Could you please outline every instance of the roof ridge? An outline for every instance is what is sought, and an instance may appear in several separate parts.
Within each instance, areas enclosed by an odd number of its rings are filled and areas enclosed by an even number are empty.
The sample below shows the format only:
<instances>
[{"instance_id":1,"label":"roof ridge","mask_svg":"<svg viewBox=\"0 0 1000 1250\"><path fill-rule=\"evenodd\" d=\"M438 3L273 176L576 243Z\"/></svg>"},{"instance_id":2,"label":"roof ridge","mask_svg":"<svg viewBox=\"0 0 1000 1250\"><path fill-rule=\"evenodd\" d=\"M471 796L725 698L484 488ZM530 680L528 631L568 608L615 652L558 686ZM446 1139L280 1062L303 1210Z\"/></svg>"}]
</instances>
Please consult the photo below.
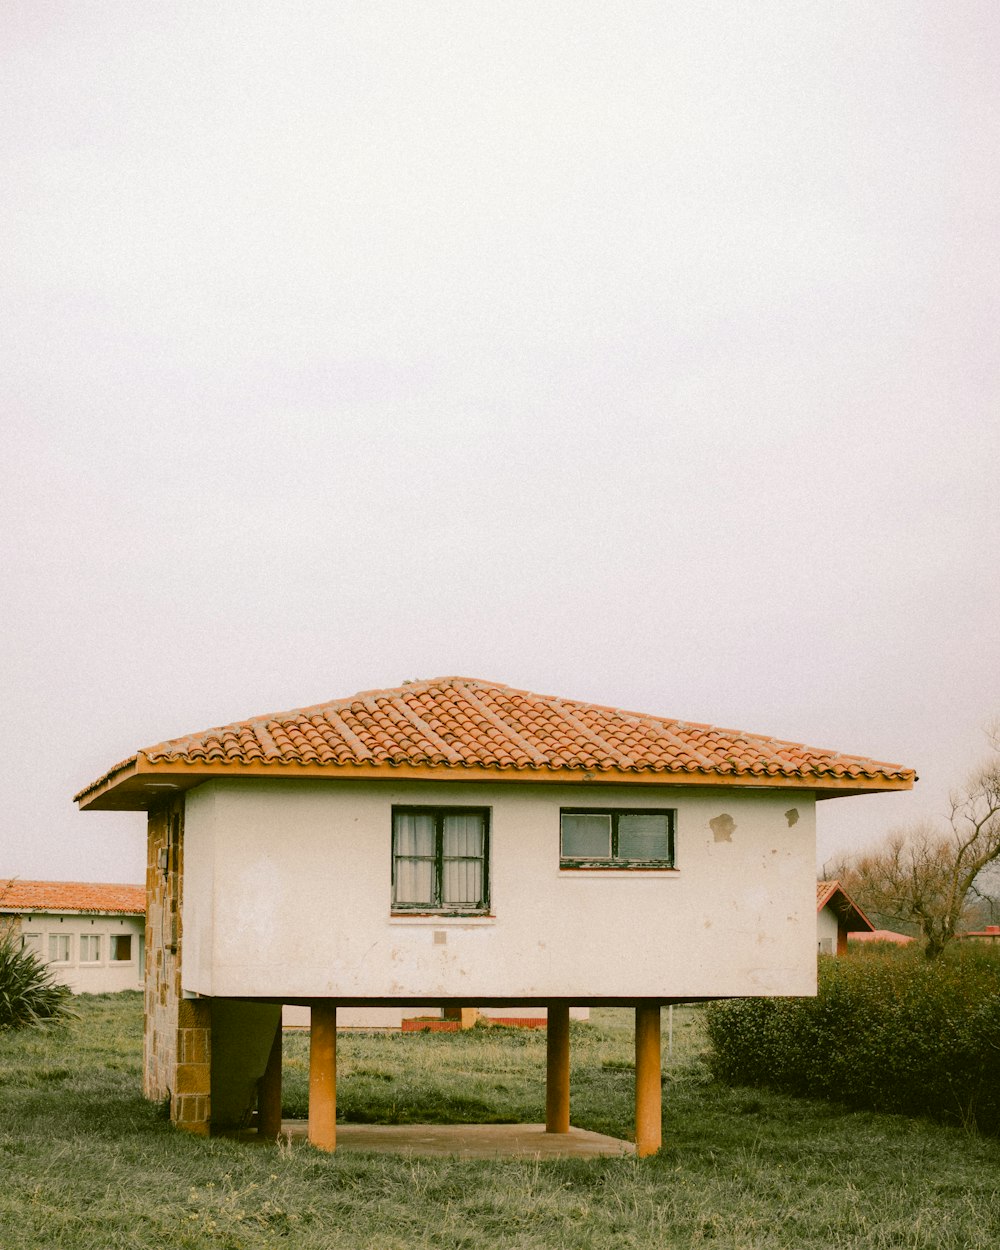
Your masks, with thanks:
<instances>
[{"instance_id":1,"label":"roof ridge","mask_svg":"<svg viewBox=\"0 0 1000 1250\"><path fill-rule=\"evenodd\" d=\"M563 705L563 713L573 726L592 742L606 752L609 756L628 768L632 769L636 768L636 761L630 754L621 752L602 736L585 724Z\"/></svg>"},{"instance_id":2,"label":"roof ridge","mask_svg":"<svg viewBox=\"0 0 1000 1250\"><path fill-rule=\"evenodd\" d=\"M701 767L711 769L713 765L711 760L691 742L675 731L682 728L680 722L673 722L673 727L669 729L665 722L653 718L651 722L663 735L700 761Z\"/></svg>"},{"instance_id":3,"label":"roof ridge","mask_svg":"<svg viewBox=\"0 0 1000 1250\"><path fill-rule=\"evenodd\" d=\"M267 724L263 724L257 727L258 736L261 740L261 744L266 758L281 758L281 754L280 749L274 739L270 732Z\"/></svg>"},{"instance_id":4,"label":"roof ridge","mask_svg":"<svg viewBox=\"0 0 1000 1250\"><path fill-rule=\"evenodd\" d=\"M462 763L462 757L453 747L442 738L400 697L389 701L391 706L397 709L401 715L424 734L429 742L437 745L439 750L448 758L451 763Z\"/></svg>"},{"instance_id":5,"label":"roof ridge","mask_svg":"<svg viewBox=\"0 0 1000 1250\"><path fill-rule=\"evenodd\" d=\"M547 762L544 753L532 744L477 697L466 687L463 692L465 698L513 742L520 746L535 763L544 766ZM511 687L502 687L504 689L512 691Z\"/></svg>"},{"instance_id":6,"label":"roof ridge","mask_svg":"<svg viewBox=\"0 0 1000 1250\"><path fill-rule=\"evenodd\" d=\"M374 758L373 754L370 750L346 723L336 710L330 708L324 714L327 720L336 727L346 740L350 743L361 758L370 760Z\"/></svg>"}]
</instances>

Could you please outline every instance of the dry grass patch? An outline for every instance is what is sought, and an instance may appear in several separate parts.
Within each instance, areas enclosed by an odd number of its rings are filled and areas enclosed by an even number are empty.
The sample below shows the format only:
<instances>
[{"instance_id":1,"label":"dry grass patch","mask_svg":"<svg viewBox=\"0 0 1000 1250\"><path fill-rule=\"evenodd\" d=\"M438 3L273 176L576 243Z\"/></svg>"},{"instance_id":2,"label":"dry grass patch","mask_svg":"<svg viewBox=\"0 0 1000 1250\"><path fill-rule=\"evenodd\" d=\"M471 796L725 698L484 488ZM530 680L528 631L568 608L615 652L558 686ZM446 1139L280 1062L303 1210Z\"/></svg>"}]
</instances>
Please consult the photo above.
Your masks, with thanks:
<instances>
[{"instance_id":1,"label":"dry grass patch","mask_svg":"<svg viewBox=\"0 0 1000 1250\"><path fill-rule=\"evenodd\" d=\"M492 1162L318 1153L306 1146L257 1148L177 1134L140 1095L141 1000L137 994L78 1000L82 1019L43 1036L7 1035L0 1042L0 1246L4 1250L162 1250L166 1247L331 1250L498 1247L502 1250L597 1250L714 1245L728 1249L817 1247L991 1250L1000 1238L1000 1143L936 1125L719 1086L710 1080L702 1060L700 1011L675 1013L675 1054L666 1085L665 1148L657 1158ZM374 1099L400 1121L458 1110L456 1118L477 1120L479 1103L496 1119L541 1119L545 1035L478 1030L466 1035L346 1035L341 1044L341 1090L346 1115L368 1116ZM627 1136L631 1121L631 1026L629 1013L608 1011L573 1029L573 1120L583 1127ZM301 1110L305 1036L287 1037L287 1110Z\"/></svg>"}]
</instances>

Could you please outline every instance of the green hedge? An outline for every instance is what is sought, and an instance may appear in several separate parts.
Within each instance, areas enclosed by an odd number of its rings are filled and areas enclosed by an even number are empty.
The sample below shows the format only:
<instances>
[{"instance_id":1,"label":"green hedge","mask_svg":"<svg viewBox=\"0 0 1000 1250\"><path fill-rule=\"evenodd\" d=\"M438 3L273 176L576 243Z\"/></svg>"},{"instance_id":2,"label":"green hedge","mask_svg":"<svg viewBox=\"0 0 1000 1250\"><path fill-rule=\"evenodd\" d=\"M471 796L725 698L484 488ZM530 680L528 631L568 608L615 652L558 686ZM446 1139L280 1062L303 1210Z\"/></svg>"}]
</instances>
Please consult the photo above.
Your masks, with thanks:
<instances>
[{"instance_id":1,"label":"green hedge","mask_svg":"<svg viewBox=\"0 0 1000 1250\"><path fill-rule=\"evenodd\" d=\"M995 1134L1000 1133L1000 952L963 947L931 962L911 950L820 959L818 995L813 999L740 999L713 1003L707 1011L713 1075L729 1084L762 1086L802 1096L834 1099L856 1107L908 1114L927 1114Z\"/></svg>"}]
</instances>

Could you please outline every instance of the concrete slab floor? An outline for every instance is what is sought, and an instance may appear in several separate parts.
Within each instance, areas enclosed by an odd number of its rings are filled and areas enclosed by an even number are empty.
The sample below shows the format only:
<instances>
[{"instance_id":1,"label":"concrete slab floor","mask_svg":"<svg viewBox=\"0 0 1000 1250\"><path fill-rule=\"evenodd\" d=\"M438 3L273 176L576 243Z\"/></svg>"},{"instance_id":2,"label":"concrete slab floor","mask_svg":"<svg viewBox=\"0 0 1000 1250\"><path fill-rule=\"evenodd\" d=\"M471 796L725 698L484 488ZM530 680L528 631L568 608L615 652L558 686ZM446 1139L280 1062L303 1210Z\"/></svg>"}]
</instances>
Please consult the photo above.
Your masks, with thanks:
<instances>
[{"instance_id":1,"label":"concrete slab floor","mask_svg":"<svg viewBox=\"0 0 1000 1250\"><path fill-rule=\"evenodd\" d=\"M546 1133L544 1124L467 1124L383 1125L338 1123L336 1131L337 1151L392 1153L470 1158L558 1158L632 1155L636 1145L627 1141L573 1127L566 1134ZM306 1120L282 1120L282 1137L291 1142L304 1143L308 1140L308 1125ZM253 1129L226 1135L248 1142L264 1142Z\"/></svg>"}]
</instances>

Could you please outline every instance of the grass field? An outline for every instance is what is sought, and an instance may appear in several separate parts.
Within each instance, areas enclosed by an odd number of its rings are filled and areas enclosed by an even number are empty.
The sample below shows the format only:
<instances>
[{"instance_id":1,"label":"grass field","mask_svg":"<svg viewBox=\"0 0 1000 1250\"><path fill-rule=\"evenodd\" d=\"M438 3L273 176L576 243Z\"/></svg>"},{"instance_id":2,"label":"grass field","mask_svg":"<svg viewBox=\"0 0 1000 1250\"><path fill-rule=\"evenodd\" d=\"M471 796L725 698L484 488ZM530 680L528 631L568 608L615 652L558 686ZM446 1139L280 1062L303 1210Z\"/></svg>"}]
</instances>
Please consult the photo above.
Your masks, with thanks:
<instances>
[{"instance_id":1,"label":"grass field","mask_svg":"<svg viewBox=\"0 0 1000 1250\"><path fill-rule=\"evenodd\" d=\"M297 1247L307 1250L422 1247L581 1248L676 1247L926 1247L930 1250L994 1248L1000 1240L1000 1143L921 1121L862 1113L712 1084L701 1061L702 1033L697 1009L675 1011L675 1055L666 1067L664 1150L653 1159L482 1162L352 1154L322 1155L306 1147L251 1146L178 1134L140 1094L141 1002L138 994L78 999L79 1018L61 1031L0 1034L0 1250L66 1250ZM347 1120L543 1120L544 1035L532 1031L478 1030L456 1035L342 1035L339 1047L338 1109ZM599 1010L589 1025L573 1025L573 1123L626 1137L632 1120L631 1015ZM286 1037L285 1111L304 1115L307 1038Z\"/></svg>"}]
</instances>

